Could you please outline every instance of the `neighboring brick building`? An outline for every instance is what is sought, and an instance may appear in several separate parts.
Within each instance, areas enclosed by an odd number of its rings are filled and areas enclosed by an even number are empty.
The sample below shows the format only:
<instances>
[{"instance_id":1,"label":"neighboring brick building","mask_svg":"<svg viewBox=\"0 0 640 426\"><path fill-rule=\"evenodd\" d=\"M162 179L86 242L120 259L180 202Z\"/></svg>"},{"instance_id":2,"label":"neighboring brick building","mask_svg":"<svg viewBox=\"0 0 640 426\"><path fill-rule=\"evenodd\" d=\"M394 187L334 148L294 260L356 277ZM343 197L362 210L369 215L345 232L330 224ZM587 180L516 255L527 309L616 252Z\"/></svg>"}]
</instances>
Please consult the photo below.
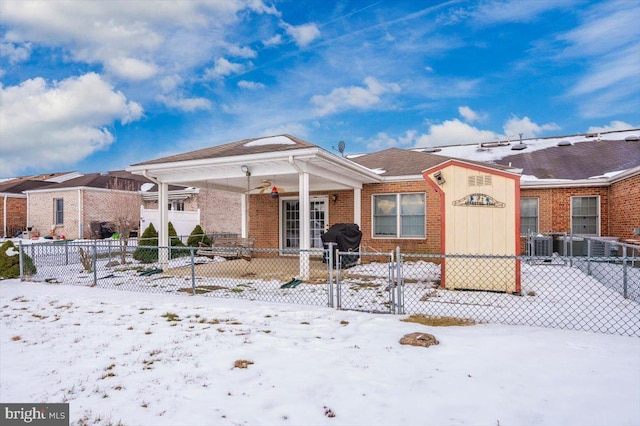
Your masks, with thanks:
<instances>
[{"instance_id":1,"label":"neighboring brick building","mask_svg":"<svg viewBox=\"0 0 640 426\"><path fill-rule=\"evenodd\" d=\"M157 186L146 178L123 171L113 171L104 173L93 173L79 176L59 183L24 191L28 207L27 223L38 236L64 237L69 239L102 237L101 225L107 225L120 217L132 218L136 224L140 222L144 208L157 210ZM177 211L203 211L197 217L203 221L196 220L188 226L187 235L199 221L205 232L225 231L230 232L239 232L239 197L235 194L227 195L213 190L205 191L177 186L172 186L170 202ZM217 203L225 206L224 211L216 210ZM236 208L236 214L230 214ZM234 216L236 224L232 226ZM225 229L228 225L231 229Z\"/></svg>"}]
</instances>

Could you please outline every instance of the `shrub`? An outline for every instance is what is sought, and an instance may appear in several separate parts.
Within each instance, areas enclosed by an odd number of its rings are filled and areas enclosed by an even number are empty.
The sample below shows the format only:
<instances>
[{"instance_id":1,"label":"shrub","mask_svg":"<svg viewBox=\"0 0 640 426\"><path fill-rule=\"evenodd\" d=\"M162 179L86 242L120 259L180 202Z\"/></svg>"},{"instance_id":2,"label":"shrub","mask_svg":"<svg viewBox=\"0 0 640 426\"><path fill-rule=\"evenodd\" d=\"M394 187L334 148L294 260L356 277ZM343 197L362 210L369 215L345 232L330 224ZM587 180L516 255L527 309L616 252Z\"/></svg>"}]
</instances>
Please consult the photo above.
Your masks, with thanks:
<instances>
[{"instance_id":1,"label":"shrub","mask_svg":"<svg viewBox=\"0 0 640 426\"><path fill-rule=\"evenodd\" d=\"M6 241L0 248L0 278L6 279L13 278L20 278L20 257L17 253L18 251L12 241ZM36 274L36 268L31 258L25 253L23 253L23 271L25 275L32 275ZM7 252L10 249L17 254L8 255Z\"/></svg>"},{"instance_id":2,"label":"shrub","mask_svg":"<svg viewBox=\"0 0 640 426\"><path fill-rule=\"evenodd\" d=\"M169 243L172 248L179 248L177 249L172 249L170 253L171 253L171 259L175 258L187 256L190 254L189 250L184 249L185 246L185 245L178 236L173 224L170 221L168 224ZM182 247L183 249L178 249Z\"/></svg>"},{"instance_id":3,"label":"shrub","mask_svg":"<svg viewBox=\"0 0 640 426\"><path fill-rule=\"evenodd\" d=\"M151 222L148 227L144 231L138 241L138 246L132 254L133 258L143 263L151 263L158 260L158 233Z\"/></svg>"},{"instance_id":4,"label":"shrub","mask_svg":"<svg viewBox=\"0 0 640 426\"><path fill-rule=\"evenodd\" d=\"M187 246L194 247L198 247L200 242L206 245L211 246L212 242L211 238L207 235L204 232L200 225L196 225L189 237L187 241Z\"/></svg>"}]
</instances>

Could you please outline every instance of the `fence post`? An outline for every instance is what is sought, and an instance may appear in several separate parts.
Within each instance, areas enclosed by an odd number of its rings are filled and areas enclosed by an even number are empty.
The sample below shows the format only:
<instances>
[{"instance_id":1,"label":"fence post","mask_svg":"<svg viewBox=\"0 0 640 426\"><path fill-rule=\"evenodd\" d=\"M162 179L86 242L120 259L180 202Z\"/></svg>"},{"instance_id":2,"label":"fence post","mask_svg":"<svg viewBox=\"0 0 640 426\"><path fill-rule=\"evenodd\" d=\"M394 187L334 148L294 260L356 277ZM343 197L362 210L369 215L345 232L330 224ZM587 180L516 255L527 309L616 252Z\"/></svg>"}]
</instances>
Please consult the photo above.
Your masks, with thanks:
<instances>
[{"instance_id":1,"label":"fence post","mask_svg":"<svg viewBox=\"0 0 640 426\"><path fill-rule=\"evenodd\" d=\"M328 264L329 276L328 287L329 285L328 292L328 307L334 307L334 296L333 291L334 291L333 287L334 279L334 243L330 242L328 245L328 252L326 256Z\"/></svg>"},{"instance_id":2,"label":"fence post","mask_svg":"<svg viewBox=\"0 0 640 426\"><path fill-rule=\"evenodd\" d=\"M193 295L196 295L195 276L195 270L194 253L194 249L192 246L190 249L191 270L192 291Z\"/></svg>"},{"instance_id":3,"label":"fence post","mask_svg":"<svg viewBox=\"0 0 640 426\"><path fill-rule=\"evenodd\" d=\"M108 262L111 262L111 246L112 238L109 238L108 241Z\"/></svg>"},{"instance_id":4,"label":"fence post","mask_svg":"<svg viewBox=\"0 0 640 426\"><path fill-rule=\"evenodd\" d=\"M93 251L92 261L93 263L94 286L98 285L97 284L97 240L94 240Z\"/></svg>"},{"instance_id":5,"label":"fence post","mask_svg":"<svg viewBox=\"0 0 640 426\"><path fill-rule=\"evenodd\" d=\"M67 240L66 239L64 243L65 247L65 265L68 265L69 263L69 241Z\"/></svg>"},{"instance_id":6,"label":"fence post","mask_svg":"<svg viewBox=\"0 0 640 426\"><path fill-rule=\"evenodd\" d=\"M339 251L335 253L337 254L337 256L336 261L337 269L336 276L337 274L336 285L336 307L337 309L341 309L341 274L341 256Z\"/></svg>"},{"instance_id":7,"label":"fence post","mask_svg":"<svg viewBox=\"0 0 640 426\"><path fill-rule=\"evenodd\" d=\"M396 248L396 271L397 293L397 299L396 314L404 314L404 285L402 271L402 260L400 248L398 245Z\"/></svg>"},{"instance_id":8,"label":"fence post","mask_svg":"<svg viewBox=\"0 0 640 426\"><path fill-rule=\"evenodd\" d=\"M389 254L390 258L389 269L389 285L388 285L391 298L390 309L391 313L396 313L396 290L397 282L395 278L396 266L394 256L395 252L392 250Z\"/></svg>"},{"instance_id":9,"label":"fence post","mask_svg":"<svg viewBox=\"0 0 640 426\"><path fill-rule=\"evenodd\" d=\"M624 245L622 246L623 250L623 296L625 299L628 298L628 286L627 288L628 280L627 259L627 247Z\"/></svg>"},{"instance_id":10,"label":"fence post","mask_svg":"<svg viewBox=\"0 0 640 426\"><path fill-rule=\"evenodd\" d=\"M587 275L590 276L592 275L591 268L591 261L592 245L592 241L591 239L587 239Z\"/></svg>"},{"instance_id":11,"label":"fence post","mask_svg":"<svg viewBox=\"0 0 640 426\"><path fill-rule=\"evenodd\" d=\"M23 247L22 240L19 240L19 266L20 280L23 281L24 279L24 270L23 251Z\"/></svg>"}]
</instances>

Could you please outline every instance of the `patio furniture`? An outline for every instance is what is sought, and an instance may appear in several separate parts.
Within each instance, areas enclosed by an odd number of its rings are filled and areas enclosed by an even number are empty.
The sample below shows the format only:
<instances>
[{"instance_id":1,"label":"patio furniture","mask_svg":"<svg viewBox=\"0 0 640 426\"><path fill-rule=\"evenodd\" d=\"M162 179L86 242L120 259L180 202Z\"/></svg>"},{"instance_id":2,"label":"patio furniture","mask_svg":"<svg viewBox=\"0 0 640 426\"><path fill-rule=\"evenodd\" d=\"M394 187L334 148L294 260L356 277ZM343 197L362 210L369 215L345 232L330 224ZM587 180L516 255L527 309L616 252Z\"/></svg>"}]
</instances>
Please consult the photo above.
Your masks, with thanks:
<instances>
[{"instance_id":1,"label":"patio furniture","mask_svg":"<svg viewBox=\"0 0 640 426\"><path fill-rule=\"evenodd\" d=\"M244 238L234 237L230 238L222 237L214 240L213 246L208 246L200 242L199 245L200 249L196 251L197 256L216 257L221 257L227 259L242 259L250 261L255 239L251 238Z\"/></svg>"}]
</instances>

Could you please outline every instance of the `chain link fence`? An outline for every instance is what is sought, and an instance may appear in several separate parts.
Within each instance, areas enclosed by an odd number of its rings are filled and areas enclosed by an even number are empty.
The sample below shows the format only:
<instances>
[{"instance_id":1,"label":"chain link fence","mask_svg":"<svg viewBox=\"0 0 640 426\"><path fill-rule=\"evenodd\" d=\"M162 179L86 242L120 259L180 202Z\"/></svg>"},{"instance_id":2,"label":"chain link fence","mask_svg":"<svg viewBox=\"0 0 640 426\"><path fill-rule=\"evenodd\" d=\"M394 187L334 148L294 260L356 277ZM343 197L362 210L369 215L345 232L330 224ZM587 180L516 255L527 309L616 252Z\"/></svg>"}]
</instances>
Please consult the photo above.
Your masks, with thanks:
<instances>
[{"instance_id":1,"label":"chain link fence","mask_svg":"<svg viewBox=\"0 0 640 426\"><path fill-rule=\"evenodd\" d=\"M359 253L328 250L286 250L227 247L216 247L214 251L193 247L151 247L132 244L122 246L116 241L105 242L97 240L21 245L20 250L22 279L49 283L148 292L244 299L331 307L369 312L399 314L420 314L431 317L451 317L480 323L484 322L540 326L635 336L640 336L640 263L636 252L629 249L621 256L594 257L538 256L492 256L405 254L398 250L388 253ZM29 256L37 270L23 267L28 262L25 255Z\"/></svg>"}]
</instances>

